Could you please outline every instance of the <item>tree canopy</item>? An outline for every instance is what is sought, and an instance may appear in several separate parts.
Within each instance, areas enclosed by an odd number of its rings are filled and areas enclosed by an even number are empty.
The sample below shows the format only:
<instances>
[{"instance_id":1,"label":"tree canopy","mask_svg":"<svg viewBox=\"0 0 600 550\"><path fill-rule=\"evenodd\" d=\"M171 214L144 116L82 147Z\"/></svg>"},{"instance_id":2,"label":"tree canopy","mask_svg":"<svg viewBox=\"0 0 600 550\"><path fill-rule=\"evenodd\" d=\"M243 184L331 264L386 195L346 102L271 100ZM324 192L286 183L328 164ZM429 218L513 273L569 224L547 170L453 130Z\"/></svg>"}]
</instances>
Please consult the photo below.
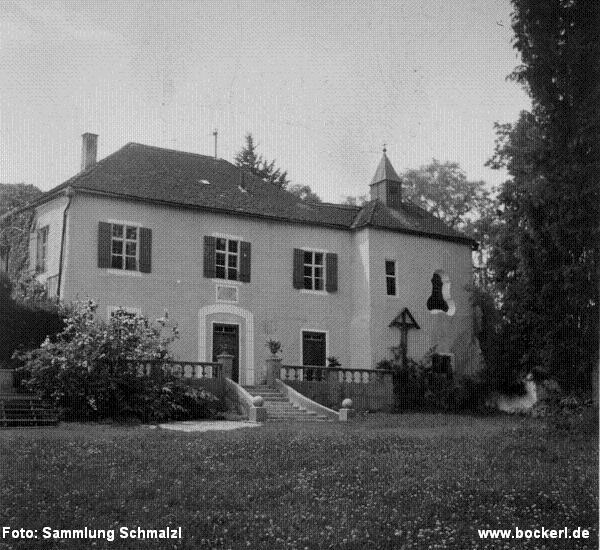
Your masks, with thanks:
<instances>
[{"instance_id":1,"label":"tree canopy","mask_svg":"<svg viewBox=\"0 0 600 550\"><path fill-rule=\"evenodd\" d=\"M29 228L31 223L32 212L24 212L0 222L0 247L10 247L9 262L9 274L12 280L18 280L26 272L28 259ZM0 184L0 216L9 212L30 202L41 195L42 191L35 186L20 183L16 184Z\"/></svg>"},{"instance_id":2,"label":"tree canopy","mask_svg":"<svg viewBox=\"0 0 600 550\"><path fill-rule=\"evenodd\" d=\"M509 177L500 190L501 228L491 258L497 284L502 292L502 311L505 323L505 338L512 350L516 369L537 368L556 378L567 391L588 389L590 371L598 360L598 261L600 202L597 175L600 171L600 116L600 43L597 38L598 3L590 0L551 1L513 0L514 47L521 53L522 63L511 76L524 86L532 99L532 112L523 112L514 124L497 125L497 144L490 166L507 169Z\"/></svg>"},{"instance_id":3,"label":"tree canopy","mask_svg":"<svg viewBox=\"0 0 600 550\"><path fill-rule=\"evenodd\" d=\"M287 172L275 167L275 161L270 162L264 159L263 156L257 153L257 146L251 133L247 133L245 137L245 145L237 154L234 159L236 166L247 170L265 181L285 189L290 183L287 177Z\"/></svg>"},{"instance_id":4,"label":"tree canopy","mask_svg":"<svg viewBox=\"0 0 600 550\"><path fill-rule=\"evenodd\" d=\"M294 184L289 187L288 191L296 196L302 200L309 202L318 203L322 202L321 198L315 193L312 190L309 185Z\"/></svg>"}]
</instances>

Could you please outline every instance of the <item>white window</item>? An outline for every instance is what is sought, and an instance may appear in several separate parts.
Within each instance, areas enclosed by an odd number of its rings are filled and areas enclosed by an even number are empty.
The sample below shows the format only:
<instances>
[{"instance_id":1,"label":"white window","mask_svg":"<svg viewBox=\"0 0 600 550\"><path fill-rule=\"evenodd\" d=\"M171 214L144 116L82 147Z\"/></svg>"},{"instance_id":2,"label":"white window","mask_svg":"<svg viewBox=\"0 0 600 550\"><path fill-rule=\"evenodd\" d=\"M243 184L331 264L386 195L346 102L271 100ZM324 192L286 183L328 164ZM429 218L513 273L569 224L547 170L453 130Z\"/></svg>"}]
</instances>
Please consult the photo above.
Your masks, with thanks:
<instances>
[{"instance_id":1,"label":"white window","mask_svg":"<svg viewBox=\"0 0 600 550\"><path fill-rule=\"evenodd\" d=\"M303 269L304 289L322 291L324 290L325 273L324 258L325 254L322 252L305 251L304 252Z\"/></svg>"},{"instance_id":2,"label":"white window","mask_svg":"<svg viewBox=\"0 0 600 550\"><path fill-rule=\"evenodd\" d=\"M386 260L385 263L386 289L387 296L397 296L396 266L396 262L392 260Z\"/></svg>"},{"instance_id":3,"label":"white window","mask_svg":"<svg viewBox=\"0 0 600 550\"><path fill-rule=\"evenodd\" d=\"M216 237L215 274L216 278L231 280L235 281L239 280L239 253L240 249L239 242L240 241L221 237Z\"/></svg>"},{"instance_id":4,"label":"white window","mask_svg":"<svg viewBox=\"0 0 600 550\"><path fill-rule=\"evenodd\" d=\"M111 233L111 268L135 271L139 270L139 227L113 223Z\"/></svg>"},{"instance_id":5,"label":"white window","mask_svg":"<svg viewBox=\"0 0 600 550\"><path fill-rule=\"evenodd\" d=\"M42 273L46 272L47 268L47 256L48 236L49 226L41 227L37 232L36 259L36 270L38 273Z\"/></svg>"}]
</instances>

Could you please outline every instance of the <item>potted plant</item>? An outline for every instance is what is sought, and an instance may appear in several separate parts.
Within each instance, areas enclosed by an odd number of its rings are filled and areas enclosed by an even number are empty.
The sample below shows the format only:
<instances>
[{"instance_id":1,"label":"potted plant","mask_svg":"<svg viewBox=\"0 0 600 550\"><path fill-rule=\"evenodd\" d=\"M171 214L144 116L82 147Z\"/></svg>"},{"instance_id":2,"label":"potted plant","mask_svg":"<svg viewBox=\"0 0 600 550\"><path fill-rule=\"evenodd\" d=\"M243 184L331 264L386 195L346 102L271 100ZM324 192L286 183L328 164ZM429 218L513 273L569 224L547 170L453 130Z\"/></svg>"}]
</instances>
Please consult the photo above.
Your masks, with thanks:
<instances>
[{"instance_id":1,"label":"potted plant","mask_svg":"<svg viewBox=\"0 0 600 550\"><path fill-rule=\"evenodd\" d=\"M269 349L271 353L273 356L277 356L281 349L281 342L273 339L269 339L266 343L266 345Z\"/></svg>"}]
</instances>

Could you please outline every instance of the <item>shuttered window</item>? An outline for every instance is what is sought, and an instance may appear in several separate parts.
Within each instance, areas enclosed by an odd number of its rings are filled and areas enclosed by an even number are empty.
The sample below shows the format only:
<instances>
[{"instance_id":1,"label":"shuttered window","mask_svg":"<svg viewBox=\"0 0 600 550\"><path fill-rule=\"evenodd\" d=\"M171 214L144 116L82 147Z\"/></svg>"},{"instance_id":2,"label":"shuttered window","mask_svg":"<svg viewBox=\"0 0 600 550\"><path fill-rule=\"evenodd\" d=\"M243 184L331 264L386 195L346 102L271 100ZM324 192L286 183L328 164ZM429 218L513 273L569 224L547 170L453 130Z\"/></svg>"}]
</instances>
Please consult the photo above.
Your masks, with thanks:
<instances>
[{"instance_id":1,"label":"shuttered window","mask_svg":"<svg viewBox=\"0 0 600 550\"><path fill-rule=\"evenodd\" d=\"M151 259L152 237L151 229L119 223L100 222L98 233L98 267L140 272L145 273L151 273Z\"/></svg>"},{"instance_id":2,"label":"shuttered window","mask_svg":"<svg viewBox=\"0 0 600 550\"><path fill-rule=\"evenodd\" d=\"M338 267L337 254L300 249L294 249L293 254L293 284L294 288L308 290L334 292L338 291Z\"/></svg>"},{"instance_id":3,"label":"shuttered window","mask_svg":"<svg viewBox=\"0 0 600 550\"><path fill-rule=\"evenodd\" d=\"M215 278L234 281L246 282L250 282L251 276L251 246L249 242L242 241L223 237L205 236L204 241L204 276L208 278Z\"/></svg>"}]
</instances>

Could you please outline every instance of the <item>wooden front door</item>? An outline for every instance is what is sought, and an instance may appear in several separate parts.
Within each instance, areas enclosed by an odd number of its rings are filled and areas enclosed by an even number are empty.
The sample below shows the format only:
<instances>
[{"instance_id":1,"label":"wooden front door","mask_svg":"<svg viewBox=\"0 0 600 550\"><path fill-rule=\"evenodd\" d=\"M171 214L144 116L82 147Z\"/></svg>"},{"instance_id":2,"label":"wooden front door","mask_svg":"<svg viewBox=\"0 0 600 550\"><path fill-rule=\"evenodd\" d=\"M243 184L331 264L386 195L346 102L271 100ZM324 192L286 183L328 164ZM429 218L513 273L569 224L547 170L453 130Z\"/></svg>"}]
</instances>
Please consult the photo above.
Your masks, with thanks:
<instances>
[{"instance_id":1,"label":"wooden front door","mask_svg":"<svg viewBox=\"0 0 600 550\"><path fill-rule=\"evenodd\" d=\"M239 329L238 325L215 323L213 326L213 361L217 361L217 356L221 353L226 352L234 356L232 372L232 378L235 382L239 382Z\"/></svg>"},{"instance_id":2,"label":"wooden front door","mask_svg":"<svg viewBox=\"0 0 600 550\"><path fill-rule=\"evenodd\" d=\"M313 331L303 331L302 335L303 339L302 343L303 365L308 366L326 366L326 333Z\"/></svg>"}]
</instances>

